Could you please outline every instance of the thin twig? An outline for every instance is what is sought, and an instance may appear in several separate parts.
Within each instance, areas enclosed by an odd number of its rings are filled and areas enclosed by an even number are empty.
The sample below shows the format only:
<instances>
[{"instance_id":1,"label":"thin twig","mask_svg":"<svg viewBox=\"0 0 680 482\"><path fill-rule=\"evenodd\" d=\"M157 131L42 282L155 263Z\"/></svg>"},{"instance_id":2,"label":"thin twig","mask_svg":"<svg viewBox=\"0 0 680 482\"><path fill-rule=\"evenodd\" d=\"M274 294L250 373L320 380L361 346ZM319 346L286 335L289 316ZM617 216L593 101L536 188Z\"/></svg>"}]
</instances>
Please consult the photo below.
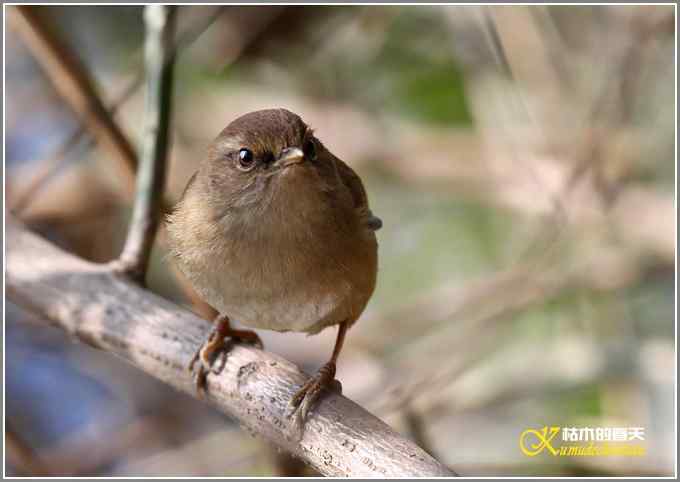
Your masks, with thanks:
<instances>
[{"instance_id":1,"label":"thin twig","mask_svg":"<svg viewBox=\"0 0 680 482\"><path fill-rule=\"evenodd\" d=\"M97 92L93 81L79 58L48 28L47 24L38 12L36 7L23 5L8 8L11 23L48 76L55 88L68 103L80 119L82 125L86 125L100 144L112 154L112 158L117 162L122 177L128 181L124 185L132 187L137 163L137 157L131 143L109 114Z\"/></svg>"},{"instance_id":2,"label":"thin twig","mask_svg":"<svg viewBox=\"0 0 680 482\"><path fill-rule=\"evenodd\" d=\"M48 159L38 167L39 172L35 174L26 187L23 188L20 193L16 194L10 202L10 212L19 218L29 206L34 198L36 193L43 189L56 174L62 170L72 158L67 157L67 153L80 143L84 136L85 131L79 127L64 142Z\"/></svg>"},{"instance_id":3,"label":"thin twig","mask_svg":"<svg viewBox=\"0 0 680 482\"><path fill-rule=\"evenodd\" d=\"M550 64L555 73L554 80L559 83L560 92L571 92L575 89L573 75L570 71L566 62L569 54L569 48L565 43L558 29L550 9L550 5L534 5L527 8L530 14L533 18L535 24L541 33L544 41Z\"/></svg>"},{"instance_id":4,"label":"thin twig","mask_svg":"<svg viewBox=\"0 0 680 482\"><path fill-rule=\"evenodd\" d=\"M491 7L487 6L483 6L481 11L482 13L482 29L486 37L490 50L501 73L508 78L513 88L509 90L509 98L514 99L518 109L527 120L535 127L535 123L520 90L498 31L495 20L491 12ZM547 221L554 223L554 229L559 233L568 221L568 214L563 201L559 196L554 195L550 195L550 200L553 206L553 217ZM528 167L528 171L538 188L542 188L543 185L538 178L534 170L524 160L524 156L518 156L516 152L513 152L513 156ZM520 259L524 258L527 255L521 255Z\"/></svg>"},{"instance_id":5,"label":"thin twig","mask_svg":"<svg viewBox=\"0 0 680 482\"><path fill-rule=\"evenodd\" d=\"M80 124L74 132L57 148L46 163L47 164L41 171L19 194L15 195L10 211L18 217L29 207L37 193L47 185L70 159L68 155L88 131L86 125ZM225 6L218 6L211 13L185 29L180 35L173 49L178 57L183 50L192 44L218 17L224 10ZM110 106L108 110L110 115L113 119L120 109L137 91L142 84L144 79L143 69L140 69L126 85ZM85 154L96 144L91 137L83 147ZM130 181L134 177L134 173L130 172Z\"/></svg>"},{"instance_id":6,"label":"thin twig","mask_svg":"<svg viewBox=\"0 0 680 482\"><path fill-rule=\"evenodd\" d=\"M57 89L70 104L77 103L93 106L92 111L102 117L95 117L95 123L87 123L88 116L81 118L81 129L90 129L98 140L102 137L120 141L116 146L114 159L122 170L126 189L131 198L133 190L137 160L136 155L113 119L114 114L132 95L142 83L143 74L139 73L126 87L120 97L113 104L110 112L98 107L104 105L101 98L93 87L85 68L72 51L47 29L30 7L20 7L21 9L10 8L13 20L20 33L25 39L38 61L43 67ZM184 31L173 48L171 57L174 57L181 51L193 43L214 21L223 12L224 6L219 6L202 21ZM183 279L177 270L173 270L183 291L201 315L213 319L216 311L198 298L193 290ZM163 212L168 212L168 204L163 203ZM52 169L48 169L45 177L50 178ZM69 146L64 146L64 154ZM80 136L74 132L73 137Z\"/></svg>"},{"instance_id":7,"label":"thin twig","mask_svg":"<svg viewBox=\"0 0 680 482\"><path fill-rule=\"evenodd\" d=\"M16 195L15 199L10 209L13 214L18 217L29 207L37 192L44 188L55 176L72 158L68 157L68 153L80 142L87 133L86 128L81 124L64 142L54 153L46 163L46 165L23 190L20 194ZM131 82L124 90L115 102L111 106L109 110L109 115L113 118L119 109L134 93L138 85L136 82ZM94 139L90 137L83 147L86 152L95 145Z\"/></svg>"},{"instance_id":8,"label":"thin twig","mask_svg":"<svg viewBox=\"0 0 680 482\"><path fill-rule=\"evenodd\" d=\"M636 85L641 75L642 60L660 27L670 19L674 18L673 12L659 19L642 16L629 18L629 38L611 62L600 87L586 114L586 128L583 152L576 160L575 165L564 186L565 194L569 193L590 171L594 172L597 187L607 207L611 207L615 198L620 192L620 186L608 186L602 177L602 164L605 160L602 154L605 145L617 132L631 123L634 103L637 98Z\"/></svg>"},{"instance_id":9,"label":"thin twig","mask_svg":"<svg viewBox=\"0 0 680 482\"><path fill-rule=\"evenodd\" d=\"M98 265L87 262L67 253L28 231L10 219L6 231L6 286L8 299L41 316L85 343L121 357L158 379L192 396L196 396L195 386L187 366L195 351L210 330L210 324L194 316L181 308ZM327 392L308 419L302 440L290 437L291 423L286 416L288 402L295 392L308 378L293 364L281 357L249 346L237 344L230 349L223 372L208 375L208 401L220 410L236 419L253 434L257 434L306 461L322 474L332 476L394 477L401 476L451 476L452 472L412 442L401 436L380 420L350 400L334 392Z\"/></svg>"},{"instance_id":10,"label":"thin twig","mask_svg":"<svg viewBox=\"0 0 680 482\"><path fill-rule=\"evenodd\" d=\"M145 8L144 16L146 28L145 55L147 82L146 105L142 161L138 174L134 208L126 242L122 253L116 264L116 268L139 282L143 282L147 269L152 246L160 219L162 198L165 184L172 97L173 73L175 55L172 46L175 31L177 10L176 6L150 5Z\"/></svg>"},{"instance_id":11,"label":"thin twig","mask_svg":"<svg viewBox=\"0 0 680 482\"><path fill-rule=\"evenodd\" d=\"M554 251L558 243L566 232L569 221L569 217L566 202L559 193L557 194L549 194L549 199L552 205L552 212L543 222L537 235L530 241L525 249L515 260L516 264L524 263L526 259L536 258L534 254L540 247L544 251L546 259ZM519 88L514 75L494 18L490 7L482 6L482 28L497 66L501 72L509 79L513 88L509 90L510 98L514 98L524 117L536 128L535 123ZM526 163L523 156L519 156L513 151L513 157L527 166L527 171L538 188L542 188L543 184L538 177L532 166Z\"/></svg>"}]
</instances>

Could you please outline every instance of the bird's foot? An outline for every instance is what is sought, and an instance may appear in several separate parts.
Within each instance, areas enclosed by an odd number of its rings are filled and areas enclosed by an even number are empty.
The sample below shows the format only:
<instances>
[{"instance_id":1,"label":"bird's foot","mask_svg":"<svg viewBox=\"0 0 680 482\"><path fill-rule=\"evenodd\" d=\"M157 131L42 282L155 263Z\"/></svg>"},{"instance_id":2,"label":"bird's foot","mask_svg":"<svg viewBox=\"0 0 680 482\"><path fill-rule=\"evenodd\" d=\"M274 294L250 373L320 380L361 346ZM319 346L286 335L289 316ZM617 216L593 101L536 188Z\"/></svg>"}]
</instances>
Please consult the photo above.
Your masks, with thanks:
<instances>
[{"instance_id":1,"label":"bird's foot","mask_svg":"<svg viewBox=\"0 0 680 482\"><path fill-rule=\"evenodd\" d=\"M294 424L294 428L297 434L298 438L301 438L304 428L305 421L310 410L321 395L324 389L330 389L338 393L342 393L342 385L335 377L336 368L335 363L331 361L320 368L316 375L311 378L297 391L288 404L288 418L295 417Z\"/></svg>"},{"instance_id":2,"label":"bird's foot","mask_svg":"<svg viewBox=\"0 0 680 482\"><path fill-rule=\"evenodd\" d=\"M263 348L263 344L259 336L254 331L230 329L228 318L225 322L220 319L212 331L204 344L198 349L191 361L188 368L194 375L194 381L198 395L204 397L207 387L207 377L209 373L218 374L225 368L229 346L235 343L239 342L252 344L258 348Z\"/></svg>"}]
</instances>

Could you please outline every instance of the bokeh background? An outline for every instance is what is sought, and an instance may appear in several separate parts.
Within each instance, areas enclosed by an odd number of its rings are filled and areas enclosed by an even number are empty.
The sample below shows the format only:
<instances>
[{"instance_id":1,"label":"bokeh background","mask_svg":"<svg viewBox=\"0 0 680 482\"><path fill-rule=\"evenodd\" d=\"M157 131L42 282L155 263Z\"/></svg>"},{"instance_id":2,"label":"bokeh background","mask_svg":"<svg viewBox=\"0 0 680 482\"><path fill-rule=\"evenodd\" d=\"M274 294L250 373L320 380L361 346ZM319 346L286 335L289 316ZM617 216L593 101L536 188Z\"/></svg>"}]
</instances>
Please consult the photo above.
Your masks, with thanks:
<instances>
[{"instance_id":1,"label":"bokeh background","mask_svg":"<svg viewBox=\"0 0 680 482\"><path fill-rule=\"evenodd\" d=\"M675 15L673 6L514 6L498 7L412 6L324 6L183 7L178 20L179 53L176 74L168 196L176 200L212 138L237 115L260 108L287 107L310 123L324 143L363 177L374 212L381 217L379 283L369 307L350 333L337 370L344 392L463 475L671 475L675 464L675 103ZM8 474L115 475L305 475L311 471L240 429L238 425L200 402L174 391L115 358L83 346L7 301L5 324L6 469ZM10 15L6 22L5 95L6 108L5 171L6 209L53 241L87 259L105 262L120 253L130 212L129 186L112 151L93 142L90 126L83 126L40 66ZM54 34L81 59L107 106L117 106L114 118L136 148L140 144L144 88L130 89L143 75L142 7L35 7ZM518 448L520 432L545 425L572 426L645 426L647 456L623 458L526 458ZM316 336L260 332L266 346L312 372L329 356L336 332L329 330ZM195 310L157 244L149 288Z\"/></svg>"}]
</instances>

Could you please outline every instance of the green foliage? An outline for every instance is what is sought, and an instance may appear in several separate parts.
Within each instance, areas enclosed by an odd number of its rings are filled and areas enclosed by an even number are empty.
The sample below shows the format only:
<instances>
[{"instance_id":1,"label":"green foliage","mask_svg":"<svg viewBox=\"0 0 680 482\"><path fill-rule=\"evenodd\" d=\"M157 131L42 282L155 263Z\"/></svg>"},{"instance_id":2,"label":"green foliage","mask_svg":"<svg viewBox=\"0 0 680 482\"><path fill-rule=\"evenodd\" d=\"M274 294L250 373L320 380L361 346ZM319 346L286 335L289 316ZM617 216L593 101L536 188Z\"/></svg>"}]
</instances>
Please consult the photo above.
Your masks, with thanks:
<instances>
[{"instance_id":1,"label":"green foliage","mask_svg":"<svg viewBox=\"0 0 680 482\"><path fill-rule=\"evenodd\" d=\"M387 102L388 107L410 116L419 121L443 124L470 124L472 119L466 101L462 76L450 53L451 49L441 47L452 43L440 16L433 10L420 10L408 9L397 17L387 32L383 48L375 62L375 67L392 89L392 96Z\"/></svg>"}]
</instances>

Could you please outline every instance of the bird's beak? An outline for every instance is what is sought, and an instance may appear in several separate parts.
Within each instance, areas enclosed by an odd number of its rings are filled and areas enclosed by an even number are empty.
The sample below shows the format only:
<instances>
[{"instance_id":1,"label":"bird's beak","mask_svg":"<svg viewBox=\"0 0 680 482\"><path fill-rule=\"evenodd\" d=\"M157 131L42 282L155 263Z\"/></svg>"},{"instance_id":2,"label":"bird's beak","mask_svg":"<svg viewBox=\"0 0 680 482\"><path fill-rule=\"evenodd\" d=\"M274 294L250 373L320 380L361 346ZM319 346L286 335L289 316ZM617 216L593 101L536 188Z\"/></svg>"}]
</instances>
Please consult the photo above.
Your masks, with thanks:
<instances>
[{"instance_id":1,"label":"bird's beak","mask_svg":"<svg viewBox=\"0 0 680 482\"><path fill-rule=\"evenodd\" d=\"M280 155L278 160L278 164L284 168L296 164L298 164L304 161L304 155L303 151L299 148L295 147L291 147L283 150Z\"/></svg>"}]
</instances>

